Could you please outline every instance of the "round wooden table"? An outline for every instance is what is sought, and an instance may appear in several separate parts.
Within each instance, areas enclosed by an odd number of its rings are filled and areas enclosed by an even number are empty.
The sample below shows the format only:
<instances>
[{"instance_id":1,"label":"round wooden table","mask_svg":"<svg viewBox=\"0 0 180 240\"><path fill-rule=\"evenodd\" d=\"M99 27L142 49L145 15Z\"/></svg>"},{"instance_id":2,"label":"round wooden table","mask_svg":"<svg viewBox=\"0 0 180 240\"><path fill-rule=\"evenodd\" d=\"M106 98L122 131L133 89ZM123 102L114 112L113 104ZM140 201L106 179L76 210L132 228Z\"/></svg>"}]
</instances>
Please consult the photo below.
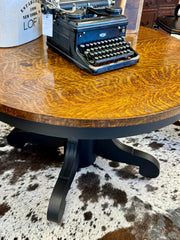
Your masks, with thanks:
<instances>
[{"instance_id":1,"label":"round wooden table","mask_svg":"<svg viewBox=\"0 0 180 240\"><path fill-rule=\"evenodd\" d=\"M48 210L48 219L59 223L64 211L65 199L78 167L88 166L94 162L96 155L100 155L106 158L139 166L139 170L142 175L148 177L157 177L159 173L159 163L153 156L122 144L116 138L145 133L165 126L180 119L180 41L174 38L154 30L144 28L140 28L136 50L140 56L140 61L136 65L102 74L97 76L93 76L74 66L57 54L47 48L46 39L42 37L25 45L13 48L0 48L0 120L17 127L8 137L8 142L16 147L22 147L28 142L35 144L58 146L64 144L66 150L64 163L51 197ZM135 34L126 38L128 39L137 38Z\"/></svg>"}]
</instances>

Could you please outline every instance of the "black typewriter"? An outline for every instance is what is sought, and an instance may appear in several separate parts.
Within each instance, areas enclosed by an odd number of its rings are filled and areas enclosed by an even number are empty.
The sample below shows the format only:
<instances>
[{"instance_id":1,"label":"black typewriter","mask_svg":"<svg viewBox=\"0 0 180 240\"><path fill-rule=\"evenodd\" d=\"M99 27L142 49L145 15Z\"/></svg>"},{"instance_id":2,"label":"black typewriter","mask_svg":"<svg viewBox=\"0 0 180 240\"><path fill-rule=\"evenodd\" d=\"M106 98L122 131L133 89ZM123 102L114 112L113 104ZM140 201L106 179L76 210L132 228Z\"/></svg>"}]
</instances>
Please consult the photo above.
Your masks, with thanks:
<instances>
[{"instance_id":1,"label":"black typewriter","mask_svg":"<svg viewBox=\"0 0 180 240\"><path fill-rule=\"evenodd\" d=\"M128 23L127 17L121 14L122 9L117 7L106 0L78 1L69 1L59 2L54 0L48 1L44 0L42 6L42 13L53 13L53 37L47 37L47 43L48 47L59 53L61 55L77 66L93 74L98 74L112 70L122 68L137 63L139 59L139 56L135 50L131 47L129 42L126 42L126 30Z\"/></svg>"}]
</instances>

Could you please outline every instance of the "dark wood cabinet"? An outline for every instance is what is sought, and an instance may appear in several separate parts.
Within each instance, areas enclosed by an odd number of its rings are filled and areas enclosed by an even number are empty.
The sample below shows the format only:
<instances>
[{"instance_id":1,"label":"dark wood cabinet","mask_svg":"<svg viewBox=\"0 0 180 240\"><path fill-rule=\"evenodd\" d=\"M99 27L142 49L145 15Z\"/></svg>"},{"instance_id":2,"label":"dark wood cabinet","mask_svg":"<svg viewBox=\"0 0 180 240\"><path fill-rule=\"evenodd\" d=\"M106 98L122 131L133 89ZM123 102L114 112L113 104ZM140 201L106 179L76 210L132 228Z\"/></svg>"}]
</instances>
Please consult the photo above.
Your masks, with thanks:
<instances>
[{"instance_id":1,"label":"dark wood cabinet","mask_svg":"<svg viewBox=\"0 0 180 240\"><path fill-rule=\"evenodd\" d=\"M158 16L167 15L174 15L174 12L175 8L179 2L179 0L144 0L143 10L141 20L141 25L144 26L152 28L155 23L155 21Z\"/></svg>"}]
</instances>

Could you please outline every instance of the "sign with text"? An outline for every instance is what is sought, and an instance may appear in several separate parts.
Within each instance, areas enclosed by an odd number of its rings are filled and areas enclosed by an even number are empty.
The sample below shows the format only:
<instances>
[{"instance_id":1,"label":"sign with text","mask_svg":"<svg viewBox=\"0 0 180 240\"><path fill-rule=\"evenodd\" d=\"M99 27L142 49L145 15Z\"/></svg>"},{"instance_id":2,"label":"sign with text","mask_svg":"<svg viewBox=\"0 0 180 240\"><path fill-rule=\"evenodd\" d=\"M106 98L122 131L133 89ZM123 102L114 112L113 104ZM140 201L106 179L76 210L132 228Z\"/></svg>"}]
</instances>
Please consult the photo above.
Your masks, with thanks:
<instances>
[{"instance_id":1,"label":"sign with text","mask_svg":"<svg viewBox=\"0 0 180 240\"><path fill-rule=\"evenodd\" d=\"M15 1L0 0L0 24L1 28L0 35L0 47L8 47L17 46L26 43L35 39L39 37L42 33L42 22L41 5L41 1L39 0L13 0Z\"/></svg>"}]
</instances>

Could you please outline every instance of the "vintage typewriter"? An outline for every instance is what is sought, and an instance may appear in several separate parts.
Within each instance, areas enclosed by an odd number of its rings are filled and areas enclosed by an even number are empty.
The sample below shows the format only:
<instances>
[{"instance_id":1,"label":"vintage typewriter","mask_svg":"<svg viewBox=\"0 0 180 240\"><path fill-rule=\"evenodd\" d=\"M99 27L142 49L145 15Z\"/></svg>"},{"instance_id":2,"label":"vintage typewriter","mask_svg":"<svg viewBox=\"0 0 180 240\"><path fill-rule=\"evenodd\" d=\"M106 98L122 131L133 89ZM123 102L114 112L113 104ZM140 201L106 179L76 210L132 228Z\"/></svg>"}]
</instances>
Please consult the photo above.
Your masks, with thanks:
<instances>
[{"instance_id":1,"label":"vintage typewriter","mask_svg":"<svg viewBox=\"0 0 180 240\"><path fill-rule=\"evenodd\" d=\"M126 42L126 38L125 38L128 21L127 17L121 14L122 10L120 7L116 7L115 4L110 4L108 0L104 0L78 1L79 0L71 1L66 0L62 2L52 0L44 0L42 3L42 13L49 13L53 14L53 37L47 37L47 45L52 49L64 57L77 66L93 74L98 74L112 70L132 65L138 62L139 56L135 50L131 47L129 42Z\"/></svg>"}]
</instances>

